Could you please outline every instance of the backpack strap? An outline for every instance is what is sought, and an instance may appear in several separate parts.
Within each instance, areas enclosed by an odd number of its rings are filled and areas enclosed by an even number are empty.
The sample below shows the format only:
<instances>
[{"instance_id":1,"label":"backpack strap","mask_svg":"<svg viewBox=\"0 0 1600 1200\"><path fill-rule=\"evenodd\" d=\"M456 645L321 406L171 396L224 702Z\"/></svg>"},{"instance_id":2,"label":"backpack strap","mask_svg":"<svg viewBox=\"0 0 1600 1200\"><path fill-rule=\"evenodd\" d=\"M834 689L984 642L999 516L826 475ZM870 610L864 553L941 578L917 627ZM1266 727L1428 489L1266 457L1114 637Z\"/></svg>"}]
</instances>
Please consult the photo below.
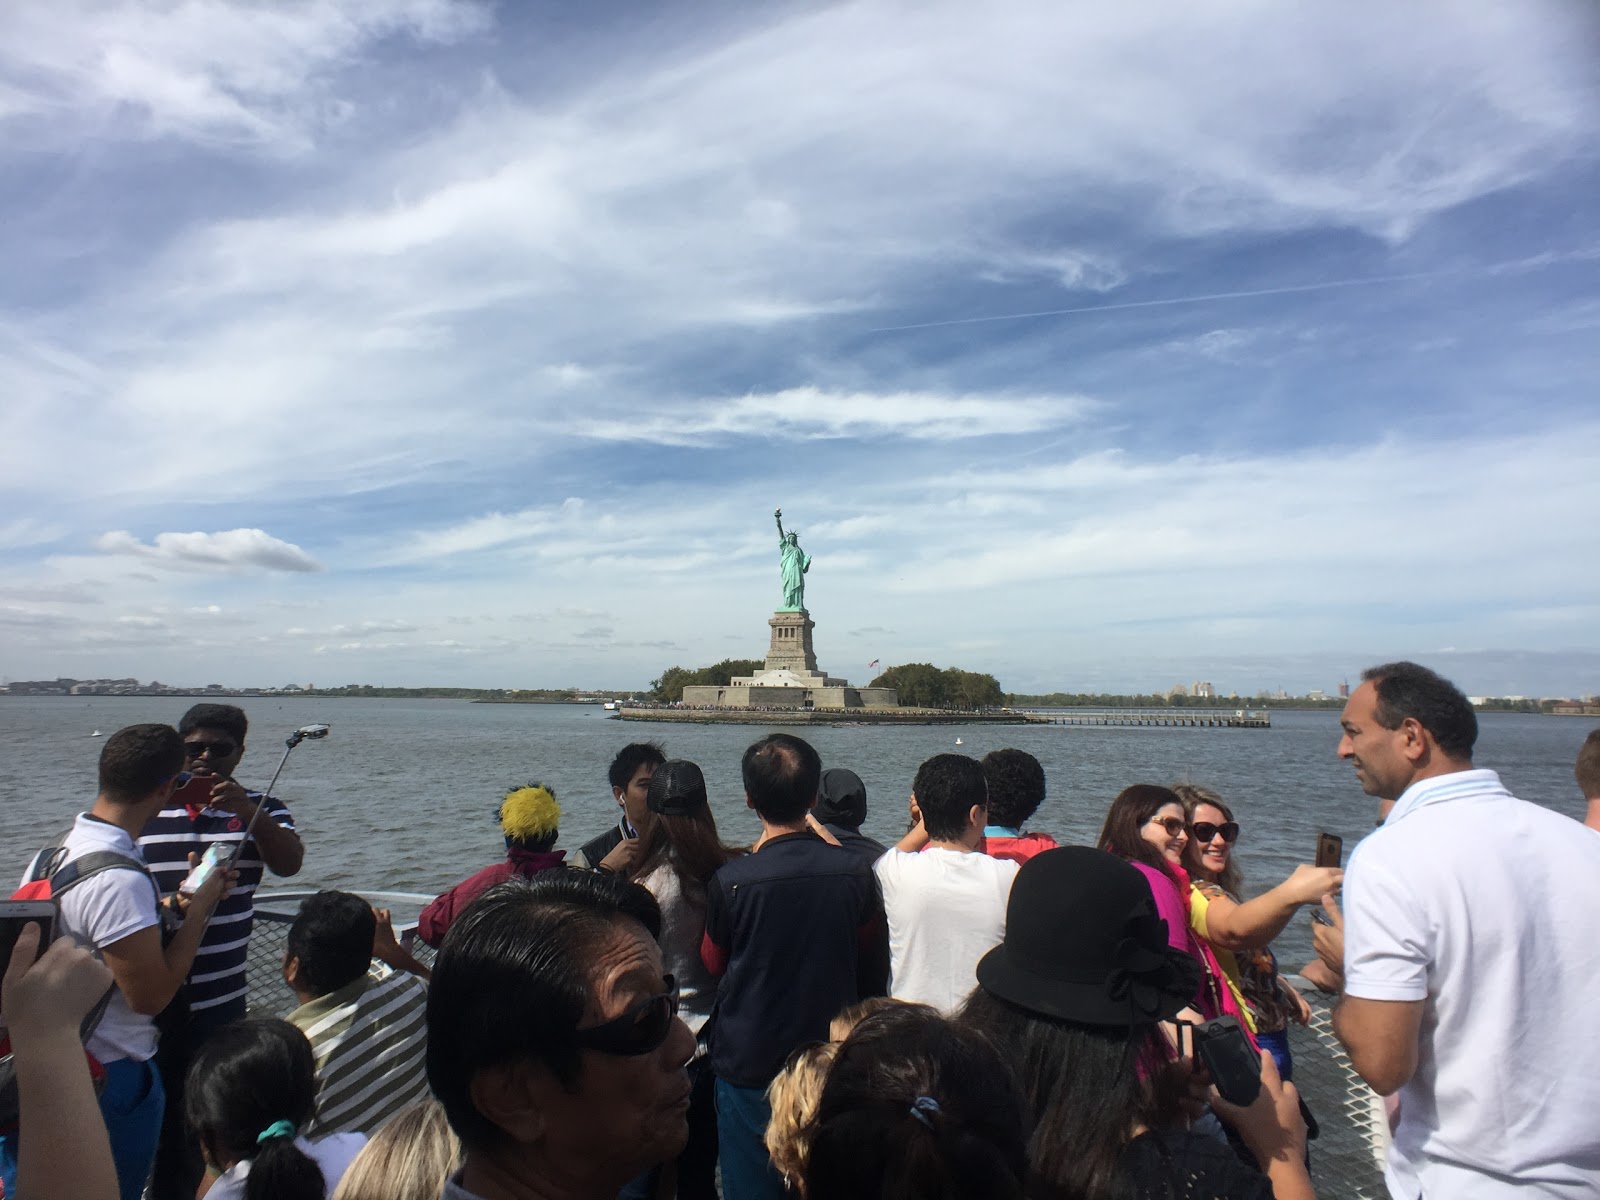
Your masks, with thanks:
<instances>
[{"instance_id":1,"label":"backpack strap","mask_svg":"<svg viewBox=\"0 0 1600 1200\"><path fill-rule=\"evenodd\" d=\"M65 892L92 877L109 870L122 869L135 870L144 875L156 892L156 900L159 908L161 897L158 885L145 864L136 859L111 851L94 851L72 860L61 866L50 875L52 898L58 899Z\"/></svg>"},{"instance_id":2,"label":"backpack strap","mask_svg":"<svg viewBox=\"0 0 1600 1200\"><path fill-rule=\"evenodd\" d=\"M50 879L59 868L67 853L65 843L71 832L70 828L52 839L48 845L39 851L31 863L24 883L36 883Z\"/></svg>"}]
</instances>

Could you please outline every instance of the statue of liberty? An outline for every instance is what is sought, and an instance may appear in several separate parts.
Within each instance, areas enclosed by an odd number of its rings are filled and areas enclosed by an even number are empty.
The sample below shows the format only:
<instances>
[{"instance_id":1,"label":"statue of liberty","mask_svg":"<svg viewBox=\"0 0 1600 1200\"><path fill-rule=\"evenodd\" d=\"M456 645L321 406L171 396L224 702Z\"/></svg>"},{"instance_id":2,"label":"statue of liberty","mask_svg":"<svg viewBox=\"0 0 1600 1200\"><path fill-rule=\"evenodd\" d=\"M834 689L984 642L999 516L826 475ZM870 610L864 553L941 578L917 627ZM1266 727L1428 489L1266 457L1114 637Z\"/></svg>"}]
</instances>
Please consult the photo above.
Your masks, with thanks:
<instances>
[{"instance_id":1,"label":"statue of liberty","mask_svg":"<svg viewBox=\"0 0 1600 1200\"><path fill-rule=\"evenodd\" d=\"M784 532L781 520L781 508L774 511L780 538L780 567L784 602L778 612L804 612L804 598L805 576L811 564L811 558L799 548L797 531Z\"/></svg>"}]
</instances>

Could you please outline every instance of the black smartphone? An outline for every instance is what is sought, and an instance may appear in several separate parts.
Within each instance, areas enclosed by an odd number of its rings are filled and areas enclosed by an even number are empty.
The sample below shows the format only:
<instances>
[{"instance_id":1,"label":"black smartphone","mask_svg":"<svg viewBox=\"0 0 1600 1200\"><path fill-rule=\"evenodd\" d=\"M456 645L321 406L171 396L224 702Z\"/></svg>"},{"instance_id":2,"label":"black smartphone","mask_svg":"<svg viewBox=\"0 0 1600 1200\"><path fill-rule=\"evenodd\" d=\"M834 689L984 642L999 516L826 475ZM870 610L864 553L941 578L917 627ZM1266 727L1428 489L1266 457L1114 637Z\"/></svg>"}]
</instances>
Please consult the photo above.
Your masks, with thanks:
<instances>
[{"instance_id":1,"label":"black smartphone","mask_svg":"<svg viewBox=\"0 0 1600 1200\"><path fill-rule=\"evenodd\" d=\"M1194 1043L1197 1056L1206 1069L1222 1098L1232 1104L1243 1107L1254 1102L1261 1090L1261 1061L1236 1019L1229 1015L1213 1019L1194 1029Z\"/></svg>"},{"instance_id":2,"label":"black smartphone","mask_svg":"<svg viewBox=\"0 0 1600 1200\"><path fill-rule=\"evenodd\" d=\"M1315 864L1319 868L1340 866L1342 862L1342 837L1324 832L1318 835Z\"/></svg>"},{"instance_id":3,"label":"black smartphone","mask_svg":"<svg viewBox=\"0 0 1600 1200\"><path fill-rule=\"evenodd\" d=\"M56 910L54 902L35 900L27 901L8 900L0 902L0 973L10 961L18 938L27 924L34 923L42 926L36 958L44 952L53 937Z\"/></svg>"}]
</instances>

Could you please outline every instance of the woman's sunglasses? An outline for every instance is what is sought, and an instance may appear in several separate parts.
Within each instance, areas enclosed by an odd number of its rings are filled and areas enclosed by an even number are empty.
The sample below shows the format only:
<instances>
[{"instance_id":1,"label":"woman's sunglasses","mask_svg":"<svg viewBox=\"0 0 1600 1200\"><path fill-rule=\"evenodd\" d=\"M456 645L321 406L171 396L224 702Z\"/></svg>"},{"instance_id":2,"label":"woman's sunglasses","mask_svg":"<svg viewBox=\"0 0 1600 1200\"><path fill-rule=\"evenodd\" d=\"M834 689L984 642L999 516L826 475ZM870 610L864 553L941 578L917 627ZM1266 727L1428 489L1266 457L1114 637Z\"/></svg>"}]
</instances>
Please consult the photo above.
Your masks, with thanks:
<instances>
[{"instance_id":1,"label":"woman's sunglasses","mask_svg":"<svg viewBox=\"0 0 1600 1200\"><path fill-rule=\"evenodd\" d=\"M1191 828L1194 838L1203 845L1211 843L1219 833L1227 844L1234 844L1238 839L1241 831L1238 822L1229 821L1219 825L1209 822L1196 822Z\"/></svg>"},{"instance_id":2,"label":"woman's sunglasses","mask_svg":"<svg viewBox=\"0 0 1600 1200\"><path fill-rule=\"evenodd\" d=\"M678 988L674 976L669 974L663 977L667 990L663 993L640 1000L619 1017L594 1027L577 1030L573 1038L579 1046L609 1055L633 1057L651 1053L664 1043L671 1031L679 1006Z\"/></svg>"},{"instance_id":3,"label":"woman's sunglasses","mask_svg":"<svg viewBox=\"0 0 1600 1200\"><path fill-rule=\"evenodd\" d=\"M1170 837L1176 838L1185 832L1186 826L1182 819L1174 817L1163 818L1159 817L1152 817L1148 823L1162 826Z\"/></svg>"}]
</instances>

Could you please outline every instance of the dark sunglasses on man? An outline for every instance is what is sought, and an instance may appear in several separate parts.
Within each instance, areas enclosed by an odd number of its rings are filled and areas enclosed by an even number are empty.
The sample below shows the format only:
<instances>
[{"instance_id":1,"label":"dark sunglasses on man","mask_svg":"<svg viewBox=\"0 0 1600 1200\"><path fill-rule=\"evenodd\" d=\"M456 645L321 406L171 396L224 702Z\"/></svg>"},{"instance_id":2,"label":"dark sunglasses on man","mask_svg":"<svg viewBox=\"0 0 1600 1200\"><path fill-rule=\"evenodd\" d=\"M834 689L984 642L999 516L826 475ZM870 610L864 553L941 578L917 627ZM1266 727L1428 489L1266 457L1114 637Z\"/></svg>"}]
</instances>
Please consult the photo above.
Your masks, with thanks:
<instances>
[{"instance_id":1,"label":"dark sunglasses on man","mask_svg":"<svg viewBox=\"0 0 1600 1200\"><path fill-rule=\"evenodd\" d=\"M1220 833L1226 843L1231 845L1237 841L1241 833L1240 825L1233 820L1220 824L1205 822L1196 822L1191 827L1192 834L1196 841L1203 845L1211 843L1215 838Z\"/></svg>"},{"instance_id":2,"label":"dark sunglasses on man","mask_svg":"<svg viewBox=\"0 0 1600 1200\"><path fill-rule=\"evenodd\" d=\"M671 974L663 976L666 992L639 1000L618 1018L590 1028L577 1030L573 1038L579 1046L609 1055L632 1057L651 1053L663 1044L670 1033L679 1007L679 995L675 978Z\"/></svg>"},{"instance_id":3,"label":"dark sunglasses on man","mask_svg":"<svg viewBox=\"0 0 1600 1200\"><path fill-rule=\"evenodd\" d=\"M208 754L213 759L230 758L237 748L235 743L224 740L205 740L197 739L184 742L185 754L188 759L196 759Z\"/></svg>"}]
</instances>

